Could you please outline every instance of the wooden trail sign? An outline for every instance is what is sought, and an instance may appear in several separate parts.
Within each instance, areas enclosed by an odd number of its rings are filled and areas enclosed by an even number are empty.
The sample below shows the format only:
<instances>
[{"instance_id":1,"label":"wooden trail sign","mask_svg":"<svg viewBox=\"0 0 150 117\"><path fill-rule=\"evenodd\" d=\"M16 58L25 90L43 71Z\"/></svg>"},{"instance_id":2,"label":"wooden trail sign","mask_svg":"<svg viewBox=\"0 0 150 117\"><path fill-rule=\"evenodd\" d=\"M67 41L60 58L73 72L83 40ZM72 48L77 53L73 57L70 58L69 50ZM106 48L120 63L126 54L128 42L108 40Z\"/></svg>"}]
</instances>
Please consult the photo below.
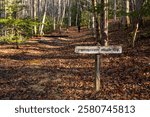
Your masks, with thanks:
<instances>
[{"instance_id":1,"label":"wooden trail sign","mask_svg":"<svg viewBox=\"0 0 150 117\"><path fill-rule=\"evenodd\" d=\"M122 53L122 47L120 46L77 46L75 47L75 51L76 53L91 54L101 54L99 53L108 54L118 54Z\"/></svg>"},{"instance_id":2,"label":"wooden trail sign","mask_svg":"<svg viewBox=\"0 0 150 117\"><path fill-rule=\"evenodd\" d=\"M122 47L120 46L77 46L75 47L75 51L76 53L87 54L96 54L95 65L95 69L96 67L95 72L96 72L95 79L96 91L99 91L100 89L100 54L118 54L122 53Z\"/></svg>"}]
</instances>

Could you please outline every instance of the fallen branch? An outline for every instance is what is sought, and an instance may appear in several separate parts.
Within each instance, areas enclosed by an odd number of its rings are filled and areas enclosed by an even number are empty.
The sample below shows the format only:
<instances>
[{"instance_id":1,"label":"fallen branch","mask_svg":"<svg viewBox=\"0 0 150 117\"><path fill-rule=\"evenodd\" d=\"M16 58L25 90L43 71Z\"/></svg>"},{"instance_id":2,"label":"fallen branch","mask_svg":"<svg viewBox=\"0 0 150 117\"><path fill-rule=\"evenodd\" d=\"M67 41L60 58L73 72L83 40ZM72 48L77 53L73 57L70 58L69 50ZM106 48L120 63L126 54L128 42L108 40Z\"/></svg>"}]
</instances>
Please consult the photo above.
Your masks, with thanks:
<instances>
[{"instance_id":1,"label":"fallen branch","mask_svg":"<svg viewBox=\"0 0 150 117\"><path fill-rule=\"evenodd\" d=\"M135 42L138 30L139 26L139 23L137 23L135 29L133 36L133 40L132 44L133 48L135 46Z\"/></svg>"}]
</instances>

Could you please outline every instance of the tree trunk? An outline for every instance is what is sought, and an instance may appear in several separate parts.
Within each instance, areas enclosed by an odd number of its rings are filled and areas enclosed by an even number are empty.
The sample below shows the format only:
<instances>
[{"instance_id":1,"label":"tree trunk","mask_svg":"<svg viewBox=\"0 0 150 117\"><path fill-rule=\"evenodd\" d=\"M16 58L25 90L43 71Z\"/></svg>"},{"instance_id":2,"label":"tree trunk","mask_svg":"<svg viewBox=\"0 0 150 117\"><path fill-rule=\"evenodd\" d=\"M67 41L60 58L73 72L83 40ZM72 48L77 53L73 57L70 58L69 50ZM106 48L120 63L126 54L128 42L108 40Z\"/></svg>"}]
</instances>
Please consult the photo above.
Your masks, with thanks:
<instances>
[{"instance_id":1,"label":"tree trunk","mask_svg":"<svg viewBox=\"0 0 150 117\"><path fill-rule=\"evenodd\" d=\"M138 15L136 19L134 20L137 20L139 24L139 27L141 27L143 23L142 18L142 14L140 12L142 6L145 1L146 0L136 0L136 8L135 8Z\"/></svg>"},{"instance_id":2,"label":"tree trunk","mask_svg":"<svg viewBox=\"0 0 150 117\"><path fill-rule=\"evenodd\" d=\"M108 0L101 0L101 5L102 3L103 10L101 14L101 30L102 38L101 43L102 45L106 45L107 47L108 43L108 40L109 42L108 37Z\"/></svg>"},{"instance_id":3,"label":"tree trunk","mask_svg":"<svg viewBox=\"0 0 150 117\"><path fill-rule=\"evenodd\" d=\"M135 43L136 37L138 31L139 25L139 23L137 23L135 27L135 32L134 30L133 38L132 47L135 47Z\"/></svg>"},{"instance_id":4,"label":"tree trunk","mask_svg":"<svg viewBox=\"0 0 150 117\"><path fill-rule=\"evenodd\" d=\"M116 9L117 11L116 7L117 8L116 0L114 0L114 21L116 21L116 11L117 13Z\"/></svg>"},{"instance_id":5,"label":"tree trunk","mask_svg":"<svg viewBox=\"0 0 150 117\"><path fill-rule=\"evenodd\" d=\"M53 15L53 30L56 30L56 22L55 9L55 4L54 0L52 1L53 5L52 13Z\"/></svg>"},{"instance_id":6,"label":"tree trunk","mask_svg":"<svg viewBox=\"0 0 150 117\"><path fill-rule=\"evenodd\" d=\"M142 6L145 1L146 0L137 0L136 3L136 8L135 8L138 15L139 16L136 16L134 23L135 27L133 37L132 45L134 48L137 34L139 28L142 24L141 25L142 21L141 22L142 18L141 14L142 15L140 12Z\"/></svg>"},{"instance_id":7,"label":"tree trunk","mask_svg":"<svg viewBox=\"0 0 150 117\"><path fill-rule=\"evenodd\" d=\"M96 0L92 0L93 8L93 13L94 17L93 21L94 19L94 24L96 37L98 43L100 43L100 37L99 28L98 17L97 10L96 6L97 8L97 4Z\"/></svg>"},{"instance_id":8,"label":"tree trunk","mask_svg":"<svg viewBox=\"0 0 150 117\"><path fill-rule=\"evenodd\" d=\"M31 4L30 7L30 15L31 17L35 22L36 18L36 1L35 0L31 0L30 3ZM34 27L33 25L33 29L32 33L36 35L37 33L37 29L36 24Z\"/></svg>"},{"instance_id":9,"label":"tree trunk","mask_svg":"<svg viewBox=\"0 0 150 117\"><path fill-rule=\"evenodd\" d=\"M16 49L19 49L18 36L18 31L16 27L18 26L15 25L13 26L14 30L14 36L16 43ZM14 14L14 17L12 18L17 19L17 12L14 12L13 16Z\"/></svg>"},{"instance_id":10,"label":"tree trunk","mask_svg":"<svg viewBox=\"0 0 150 117\"><path fill-rule=\"evenodd\" d=\"M38 4L37 2L38 8L38 23L40 23L41 19L41 0L38 0ZM40 34L40 25L38 25L38 34Z\"/></svg>"},{"instance_id":11,"label":"tree trunk","mask_svg":"<svg viewBox=\"0 0 150 117\"><path fill-rule=\"evenodd\" d=\"M68 25L70 28L71 24L71 18L72 20L71 15L71 0L68 0L69 4L68 2L69 6L68 17Z\"/></svg>"},{"instance_id":12,"label":"tree trunk","mask_svg":"<svg viewBox=\"0 0 150 117\"><path fill-rule=\"evenodd\" d=\"M134 0L130 0L130 11L131 13L135 11L135 1ZM134 29L134 23L135 17L134 16L130 16L130 18L132 29Z\"/></svg>"},{"instance_id":13,"label":"tree trunk","mask_svg":"<svg viewBox=\"0 0 150 117\"><path fill-rule=\"evenodd\" d=\"M45 33L43 32L45 20L46 19L47 7L48 2L49 1L45 0L44 13L42 21L42 23L40 31L40 35L43 35Z\"/></svg>"},{"instance_id":14,"label":"tree trunk","mask_svg":"<svg viewBox=\"0 0 150 117\"><path fill-rule=\"evenodd\" d=\"M130 25L130 19L128 15L130 9L129 4L129 0L123 0L123 6L124 16L122 18L122 25L125 27L129 27Z\"/></svg>"},{"instance_id":15,"label":"tree trunk","mask_svg":"<svg viewBox=\"0 0 150 117\"><path fill-rule=\"evenodd\" d=\"M0 14L0 18L6 18L6 6L4 2L6 1L0 1L0 9L5 9L1 11ZM1 35L7 36L6 35L6 30L1 28L3 28L3 26L4 25L0 24L0 28L2 29Z\"/></svg>"},{"instance_id":16,"label":"tree trunk","mask_svg":"<svg viewBox=\"0 0 150 117\"><path fill-rule=\"evenodd\" d=\"M101 86L100 81L100 55L96 54L98 55L95 55L95 87L96 91L99 91ZM95 30L97 43L98 47L100 45L100 41L99 26L98 21L97 6L97 1L96 0L92 0L93 10L94 18L95 24L94 22L95 26L94 24L95 28Z\"/></svg>"},{"instance_id":17,"label":"tree trunk","mask_svg":"<svg viewBox=\"0 0 150 117\"><path fill-rule=\"evenodd\" d=\"M57 23L60 24L61 11L61 0L59 0L58 3L58 12Z\"/></svg>"},{"instance_id":18,"label":"tree trunk","mask_svg":"<svg viewBox=\"0 0 150 117\"><path fill-rule=\"evenodd\" d=\"M60 34L61 33L61 29L63 24L64 16L65 18L66 8L66 0L63 2L63 9L62 16L60 20L59 29Z\"/></svg>"},{"instance_id":19,"label":"tree trunk","mask_svg":"<svg viewBox=\"0 0 150 117\"><path fill-rule=\"evenodd\" d=\"M78 32L80 32L81 26L81 4L80 0L78 0L77 5L77 22Z\"/></svg>"},{"instance_id":20,"label":"tree trunk","mask_svg":"<svg viewBox=\"0 0 150 117\"><path fill-rule=\"evenodd\" d=\"M33 18L35 22L36 20L36 15L37 17L36 10L36 2L37 4L36 0L34 0L32 1L33 9ZM37 32L37 26L35 24L34 29L34 33L36 36Z\"/></svg>"}]
</instances>

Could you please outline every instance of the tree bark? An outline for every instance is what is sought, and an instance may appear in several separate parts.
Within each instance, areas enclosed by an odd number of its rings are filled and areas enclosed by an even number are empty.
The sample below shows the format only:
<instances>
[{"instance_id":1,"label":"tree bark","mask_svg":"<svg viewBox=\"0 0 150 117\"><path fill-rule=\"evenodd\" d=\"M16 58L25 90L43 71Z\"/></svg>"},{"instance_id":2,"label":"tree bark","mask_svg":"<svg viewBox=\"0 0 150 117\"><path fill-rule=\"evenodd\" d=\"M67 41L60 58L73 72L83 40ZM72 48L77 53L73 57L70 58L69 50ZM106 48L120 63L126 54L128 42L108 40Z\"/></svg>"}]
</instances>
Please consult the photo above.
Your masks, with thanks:
<instances>
[{"instance_id":1,"label":"tree bark","mask_svg":"<svg viewBox=\"0 0 150 117\"><path fill-rule=\"evenodd\" d=\"M143 23L142 22L142 15L140 11L144 2L146 1L144 0L136 0L136 7L135 8L138 15L135 22L137 21L139 23L139 27L141 27Z\"/></svg>"},{"instance_id":2,"label":"tree bark","mask_svg":"<svg viewBox=\"0 0 150 117\"><path fill-rule=\"evenodd\" d=\"M134 23L135 27L133 37L132 45L134 48L135 44L136 38L139 27L142 25L142 15L141 17L142 14L140 12L142 6L145 1L146 0L136 0L136 7L135 8L138 15L136 17Z\"/></svg>"},{"instance_id":3,"label":"tree bark","mask_svg":"<svg viewBox=\"0 0 150 117\"><path fill-rule=\"evenodd\" d=\"M64 0L63 5L63 9L62 16L60 20L59 29L59 30L61 34L61 29L63 24L64 16L65 18L66 8L66 0Z\"/></svg>"},{"instance_id":4,"label":"tree bark","mask_svg":"<svg viewBox=\"0 0 150 117\"><path fill-rule=\"evenodd\" d=\"M130 9L129 4L129 0L123 0L123 4L122 2L123 6L123 8L124 14L122 18L122 25L125 27L129 27L130 25L130 19L128 15Z\"/></svg>"},{"instance_id":5,"label":"tree bark","mask_svg":"<svg viewBox=\"0 0 150 117\"><path fill-rule=\"evenodd\" d=\"M38 23L40 23L41 19L41 0L38 0L38 4L37 2L38 8ZM40 25L38 25L38 34L40 34Z\"/></svg>"},{"instance_id":6,"label":"tree bark","mask_svg":"<svg viewBox=\"0 0 150 117\"><path fill-rule=\"evenodd\" d=\"M116 10L117 6L116 0L114 0L114 21L116 21L116 13L117 11L116 12L117 8Z\"/></svg>"},{"instance_id":7,"label":"tree bark","mask_svg":"<svg viewBox=\"0 0 150 117\"><path fill-rule=\"evenodd\" d=\"M52 1L53 7L52 11L53 19L53 30L56 30L56 20L55 7L55 0Z\"/></svg>"},{"instance_id":8,"label":"tree bark","mask_svg":"<svg viewBox=\"0 0 150 117\"><path fill-rule=\"evenodd\" d=\"M44 25L46 17L47 11L47 6L48 2L49 1L45 0L44 12L43 16L42 23L40 31L40 35L43 35L44 34L43 29L44 29Z\"/></svg>"},{"instance_id":9,"label":"tree bark","mask_svg":"<svg viewBox=\"0 0 150 117\"><path fill-rule=\"evenodd\" d=\"M36 15L37 17L36 10L36 5L37 1L35 0L32 1L33 3L32 2L33 6L33 18L35 22L36 20ZM34 29L34 33L36 36L37 32L37 26L35 24Z\"/></svg>"},{"instance_id":10,"label":"tree bark","mask_svg":"<svg viewBox=\"0 0 150 117\"><path fill-rule=\"evenodd\" d=\"M77 5L77 22L78 32L80 32L81 28L81 4L80 0L78 0Z\"/></svg>"},{"instance_id":11,"label":"tree bark","mask_svg":"<svg viewBox=\"0 0 150 117\"><path fill-rule=\"evenodd\" d=\"M58 16L57 21L59 25L60 23L61 11L61 0L59 0L58 3Z\"/></svg>"},{"instance_id":12,"label":"tree bark","mask_svg":"<svg viewBox=\"0 0 150 117\"><path fill-rule=\"evenodd\" d=\"M108 0L101 0L101 5L102 3L103 10L101 14L101 22L100 20L101 24L101 32L102 36L101 43L102 45L106 45L107 47L108 43L108 40L109 42L108 37Z\"/></svg>"},{"instance_id":13,"label":"tree bark","mask_svg":"<svg viewBox=\"0 0 150 117\"><path fill-rule=\"evenodd\" d=\"M97 42L97 46L100 46L100 41L99 26L98 21L97 6L97 1L96 0L92 0L93 10L94 18L95 24L94 22L95 26L94 24L95 28L96 38ZM100 81L100 55L96 54L98 55L95 55L95 87L96 91L99 91L101 86Z\"/></svg>"},{"instance_id":14,"label":"tree bark","mask_svg":"<svg viewBox=\"0 0 150 117\"><path fill-rule=\"evenodd\" d=\"M99 28L98 17L97 10L96 6L97 8L97 4L96 0L92 0L93 8L93 15L94 17L93 21L94 19L94 24L96 37L97 42L100 43L100 37Z\"/></svg>"},{"instance_id":15,"label":"tree bark","mask_svg":"<svg viewBox=\"0 0 150 117\"><path fill-rule=\"evenodd\" d=\"M68 17L68 26L71 26L71 18L72 20L71 13L71 0L68 0L69 4L68 2L69 6Z\"/></svg>"}]
</instances>

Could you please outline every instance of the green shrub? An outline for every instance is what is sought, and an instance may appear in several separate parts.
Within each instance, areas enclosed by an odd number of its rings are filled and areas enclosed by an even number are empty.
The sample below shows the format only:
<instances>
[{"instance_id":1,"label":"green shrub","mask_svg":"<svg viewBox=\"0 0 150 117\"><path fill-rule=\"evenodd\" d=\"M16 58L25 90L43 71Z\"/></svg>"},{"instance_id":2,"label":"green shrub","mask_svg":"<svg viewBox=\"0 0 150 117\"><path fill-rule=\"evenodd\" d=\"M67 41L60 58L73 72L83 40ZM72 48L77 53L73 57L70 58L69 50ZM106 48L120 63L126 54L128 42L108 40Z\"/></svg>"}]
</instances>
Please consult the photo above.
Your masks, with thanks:
<instances>
[{"instance_id":1,"label":"green shrub","mask_svg":"<svg viewBox=\"0 0 150 117\"><path fill-rule=\"evenodd\" d=\"M45 33L50 32L53 30L53 18L48 16L47 15L46 20L44 25L44 29L43 30Z\"/></svg>"},{"instance_id":2,"label":"green shrub","mask_svg":"<svg viewBox=\"0 0 150 117\"><path fill-rule=\"evenodd\" d=\"M4 43L8 43L8 44L12 43L16 43L16 37L17 39L18 44L20 44L26 41L28 39L20 35L16 36L18 37L14 36L14 34L8 34L5 36L1 36L0 38L0 42Z\"/></svg>"},{"instance_id":3,"label":"green shrub","mask_svg":"<svg viewBox=\"0 0 150 117\"><path fill-rule=\"evenodd\" d=\"M87 26L89 22L89 17L90 19L89 15L89 12L87 11L83 11L81 14L81 26Z\"/></svg>"}]
</instances>

